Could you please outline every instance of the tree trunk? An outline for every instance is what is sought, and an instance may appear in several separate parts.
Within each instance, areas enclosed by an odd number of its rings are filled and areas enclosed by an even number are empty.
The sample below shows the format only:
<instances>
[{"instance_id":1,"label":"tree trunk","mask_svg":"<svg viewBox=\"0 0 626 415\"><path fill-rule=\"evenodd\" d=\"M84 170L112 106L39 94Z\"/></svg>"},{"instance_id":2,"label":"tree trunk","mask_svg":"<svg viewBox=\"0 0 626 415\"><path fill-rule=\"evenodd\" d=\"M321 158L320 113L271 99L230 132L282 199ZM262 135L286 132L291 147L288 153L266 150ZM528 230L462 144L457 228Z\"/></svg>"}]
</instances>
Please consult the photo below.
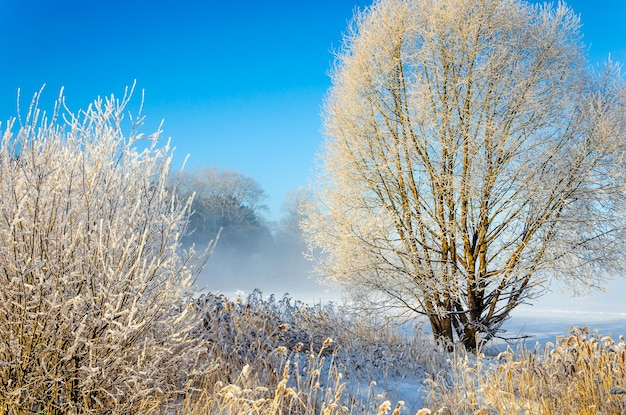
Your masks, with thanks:
<instances>
[{"instance_id":1,"label":"tree trunk","mask_svg":"<svg viewBox=\"0 0 626 415\"><path fill-rule=\"evenodd\" d=\"M457 336L464 347L468 352L477 353L478 345L477 339L478 331L474 326L468 324L464 325L461 324L458 326L453 325L453 317L446 317L431 315L429 319L433 335L435 341L446 346L447 351L452 352L454 348L455 339L454 334L456 331Z\"/></svg>"},{"instance_id":2,"label":"tree trunk","mask_svg":"<svg viewBox=\"0 0 626 415\"><path fill-rule=\"evenodd\" d=\"M454 338L452 326L452 319L449 317L435 315L431 315L429 318L435 342L444 344L449 352L452 352L454 348Z\"/></svg>"},{"instance_id":3,"label":"tree trunk","mask_svg":"<svg viewBox=\"0 0 626 415\"><path fill-rule=\"evenodd\" d=\"M476 354L477 350L477 331L475 327L471 326L465 326L463 329L463 333L459 337L461 338L461 342L466 350Z\"/></svg>"}]
</instances>

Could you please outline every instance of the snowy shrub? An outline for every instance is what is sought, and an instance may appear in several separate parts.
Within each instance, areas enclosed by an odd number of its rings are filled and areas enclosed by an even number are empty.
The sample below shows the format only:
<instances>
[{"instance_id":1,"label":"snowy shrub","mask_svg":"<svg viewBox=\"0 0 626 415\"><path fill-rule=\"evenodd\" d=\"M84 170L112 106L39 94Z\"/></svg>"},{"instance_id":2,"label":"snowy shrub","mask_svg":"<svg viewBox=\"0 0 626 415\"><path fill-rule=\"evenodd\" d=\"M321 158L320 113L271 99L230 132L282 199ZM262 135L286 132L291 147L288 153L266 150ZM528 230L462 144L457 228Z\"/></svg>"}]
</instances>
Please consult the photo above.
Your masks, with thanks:
<instances>
[{"instance_id":1,"label":"snowy shrub","mask_svg":"<svg viewBox=\"0 0 626 415\"><path fill-rule=\"evenodd\" d=\"M201 339L193 334L198 328L198 310L187 305L196 276L209 252L181 251L179 241L187 222L189 201L178 201L165 186L172 154L169 145L158 146L159 132L144 138L138 131L142 117L123 118L133 90L127 90L122 99L98 99L84 111L74 114L66 108L61 97L50 117L39 110L36 96L26 117L6 126L0 149L0 413L147 413L174 401L195 373L206 369L202 358L206 350Z\"/></svg>"}]
</instances>

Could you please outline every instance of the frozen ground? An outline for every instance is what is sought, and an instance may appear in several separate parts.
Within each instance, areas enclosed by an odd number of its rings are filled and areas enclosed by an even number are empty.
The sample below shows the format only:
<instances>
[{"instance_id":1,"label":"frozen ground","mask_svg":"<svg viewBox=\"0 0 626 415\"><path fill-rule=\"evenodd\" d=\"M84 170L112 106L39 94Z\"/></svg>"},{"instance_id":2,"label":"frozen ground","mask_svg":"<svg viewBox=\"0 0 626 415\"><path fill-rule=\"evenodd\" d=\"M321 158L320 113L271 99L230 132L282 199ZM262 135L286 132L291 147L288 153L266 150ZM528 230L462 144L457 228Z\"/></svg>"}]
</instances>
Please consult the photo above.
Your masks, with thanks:
<instances>
[{"instance_id":1,"label":"frozen ground","mask_svg":"<svg viewBox=\"0 0 626 415\"><path fill-rule=\"evenodd\" d=\"M605 292L596 292L586 297L576 298L553 287L553 292L538 299L531 305L518 307L505 325L508 335L516 337L529 336L525 341L526 347L533 348L538 342L541 348L548 342L554 342L557 336L567 335L568 329L573 326L586 326L605 335L610 335L615 338L622 334L626 335L626 302L623 295L626 291L626 280L610 281ZM391 413L399 401L405 402L401 414L414 414L422 407L428 388L425 381L428 377L424 371L415 371L402 376L382 376L368 380L351 378L346 380L348 391L367 396L374 396L378 406L388 399L391 405ZM292 298L311 304L338 302L341 297L331 288L318 285L311 280L286 279L265 284L263 280L232 280L222 281L219 290L229 298L243 297L250 292L251 287L260 287L266 297L273 293L279 298L288 292ZM492 344L485 352L492 355L505 348L505 343Z\"/></svg>"},{"instance_id":2,"label":"frozen ground","mask_svg":"<svg viewBox=\"0 0 626 415\"><path fill-rule=\"evenodd\" d=\"M526 346L532 346L536 341L542 345L549 341L554 342L555 336L566 335L569 328L573 326L588 327L593 330L597 330L604 335L610 335L616 338L620 335L626 335L626 279L612 281L608 283L604 292L596 291L586 296L574 297L569 293L560 289L556 286L552 286L552 292L541 297L532 305L524 305L515 310L505 327L510 334L531 336L526 342Z\"/></svg>"}]
</instances>

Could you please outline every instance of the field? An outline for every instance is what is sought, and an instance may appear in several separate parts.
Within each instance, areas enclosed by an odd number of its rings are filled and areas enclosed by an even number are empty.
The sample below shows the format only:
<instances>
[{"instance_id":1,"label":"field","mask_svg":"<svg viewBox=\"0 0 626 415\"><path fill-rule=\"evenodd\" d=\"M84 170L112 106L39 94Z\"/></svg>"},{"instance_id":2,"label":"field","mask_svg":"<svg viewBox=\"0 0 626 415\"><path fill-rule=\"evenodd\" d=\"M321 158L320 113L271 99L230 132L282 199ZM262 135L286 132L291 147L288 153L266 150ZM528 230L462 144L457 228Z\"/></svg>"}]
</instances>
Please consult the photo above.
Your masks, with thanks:
<instances>
[{"instance_id":1,"label":"field","mask_svg":"<svg viewBox=\"0 0 626 415\"><path fill-rule=\"evenodd\" d=\"M194 387L194 391L183 398L185 403L177 413L264 414L510 414L617 414L626 412L626 345L622 337L605 336L586 327L574 328L549 342L521 350L500 345L489 347L476 356L460 351L446 353L419 327L396 326L393 322L367 319L347 309L332 304L309 306L286 297L278 300L272 296L265 299L258 290L246 298L238 297L231 301L224 296L209 294L197 299L198 305L208 306L203 332L215 363L213 370Z\"/></svg>"},{"instance_id":2,"label":"field","mask_svg":"<svg viewBox=\"0 0 626 415\"><path fill-rule=\"evenodd\" d=\"M571 314L561 321L539 309L535 317L523 308L507 328L520 342L487 344L472 354L448 344L438 344L419 321L398 322L381 314L365 314L347 305L269 296L255 290L249 295L197 294L196 283L216 244L213 240L204 250L182 249L181 236L186 233L192 199L176 197L170 174L171 148L157 146L157 134L148 139L153 143L140 153L132 145L144 137L140 134L124 138L120 128L131 90L121 99L100 99L78 116L70 114L62 126L45 120L20 129L15 140L8 129L0 142L0 175L5 192L0 200L0 375L0 415L7 414L324 414L619 414L626 413L626 344L621 334L623 326L622 297L616 303L615 321L586 312ZM39 119L36 99L25 120ZM281 279L272 281L285 289Z\"/></svg>"}]
</instances>

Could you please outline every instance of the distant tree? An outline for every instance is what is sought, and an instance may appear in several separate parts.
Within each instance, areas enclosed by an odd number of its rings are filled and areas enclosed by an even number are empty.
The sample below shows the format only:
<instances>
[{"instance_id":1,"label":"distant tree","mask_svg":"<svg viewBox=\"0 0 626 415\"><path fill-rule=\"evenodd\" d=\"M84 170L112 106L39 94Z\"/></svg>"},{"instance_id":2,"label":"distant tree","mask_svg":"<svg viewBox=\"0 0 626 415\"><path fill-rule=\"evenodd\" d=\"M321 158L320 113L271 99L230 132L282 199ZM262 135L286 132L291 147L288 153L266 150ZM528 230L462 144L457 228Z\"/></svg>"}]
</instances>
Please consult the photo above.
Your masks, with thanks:
<instances>
[{"instance_id":1,"label":"distant tree","mask_svg":"<svg viewBox=\"0 0 626 415\"><path fill-rule=\"evenodd\" d=\"M287 192L282 207L283 215L277 225L276 234L277 240L281 240L290 241L286 243L302 246L302 248L306 247L306 243L302 231L300 224L302 220L302 207L309 201L311 196L308 190L304 189L298 189Z\"/></svg>"},{"instance_id":2,"label":"distant tree","mask_svg":"<svg viewBox=\"0 0 626 415\"><path fill-rule=\"evenodd\" d=\"M520 0L380 0L354 18L332 74L332 85L324 106L325 140L317 192L319 201L304 223L311 245L325 251L318 270L343 286L358 300L383 307L395 307L428 317L435 338L461 342L467 349L475 350L479 342L497 336L512 309L536 295L551 277L559 277L576 287L594 286L605 278L623 273L626 236L625 188L626 93L618 67L610 63L598 73L588 69L578 16L564 4L532 5Z\"/></svg>"},{"instance_id":3,"label":"distant tree","mask_svg":"<svg viewBox=\"0 0 626 415\"><path fill-rule=\"evenodd\" d=\"M75 114L63 108L62 97L50 118L37 109L37 96L15 134L13 121L8 123L0 145L0 413L44 413L48 414L91 413L157 413L168 404L175 404L185 386L204 367L206 347L194 332L200 325L200 313L185 306L193 293L194 282L203 265L203 257L192 250L180 251L180 236L185 230L190 202L173 197L167 190L166 183L171 157L169 145L158 146L159 132L145 138L136 130L142 118L125 121L123 115L132 91L120 99L98 99L85 111Z\"/></svg>"},{"instance_id":4,"label":"distant tree","mask_svg":"<svg viewBox=\"0 0 626 415\"><path fill-rule=\"evenodd\" d=\"M240 172L212 167L185 172L177 179L179 194L183 197L189 197L194 195L188 233L183 237L184 243L205 242L212 239L221 231L220 235L219 250L225 247L248 251L258 249L259 245L271 238L269 227L260 213L268 208L262 203L267 199L267 195L258 182Z\"/></svg>"},{"instance_id":5,"label":"distant tree","mask_svg":"<svg viewBox=\"0 0 626 415\"><path fill-rule=\"evenodd\" d=\"M295 274L301 275L310 269L310 263L304 259L304 255L307 250L307 245L300 224L302 220L302 206L310 200L310 193L305 189L297 189L289 192L286 196L282 207L283 215L276 226L274 237L277 253L276 257L277 267L283 263L287 269L291 268Z\"/></svg>"}]
</instances>

